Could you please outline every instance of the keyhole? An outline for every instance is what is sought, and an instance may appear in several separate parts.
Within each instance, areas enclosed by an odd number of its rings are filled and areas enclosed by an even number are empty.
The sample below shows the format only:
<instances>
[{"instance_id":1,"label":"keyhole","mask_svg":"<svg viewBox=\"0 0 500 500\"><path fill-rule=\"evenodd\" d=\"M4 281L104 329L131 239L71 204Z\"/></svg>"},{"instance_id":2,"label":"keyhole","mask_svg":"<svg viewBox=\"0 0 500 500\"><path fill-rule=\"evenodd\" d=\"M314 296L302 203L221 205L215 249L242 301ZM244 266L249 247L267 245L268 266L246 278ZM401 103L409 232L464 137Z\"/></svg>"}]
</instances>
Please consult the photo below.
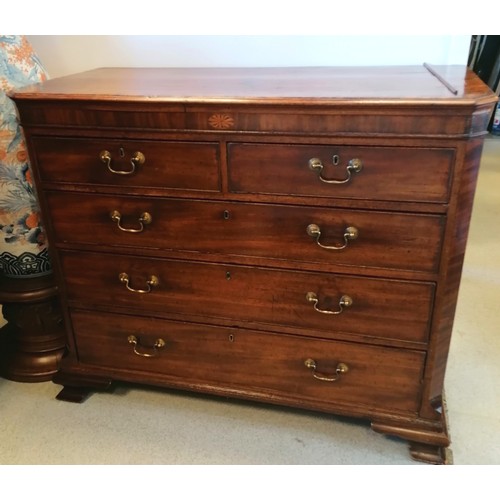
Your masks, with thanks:
<instances>
[{"instance_id":1,"label":"keyhole","mask_svg":"<svg viewBox=\"0 0 500 500\"><path fill-rule=\"evenodd\" d=\"M333 155L332 159L333 165L337 166L339 164L340 160L339 155Z\"/></svg>"},{"instance_id":2,"label":"keyhole","mask_svg":"<svg viewBox=\"0 0 500 500\"><path fill-rule=\"evenodd\" d=\"M124 148L122 147L119 148L119 154L121 158L122 156L122 159L125 155Z\"/></svg>"},{"instance_id":3,"label":"keyhole","mask_svg":"<svg viewBox=\"0 0 500 500\"><path fill-rule=\"evenodd\" d=\"M234 335L232 334L231 333L228 337L228 338L230 342L234 342Z\"/></svg>"},{"instance_id":4,"label":"keyhole","mask_svg":"<svg viewBox=\"0 0 500 500\"><path fill-rule=\"evenodd\" d=\"M229 220L230 216L230 212L228 210L224 210L223 215L223 217L225 220Z\"/></svg>"},{"instance_id":5,"label":"keyhole","mask_svg":"<svg viewBox=\"0 0 500 500\"><path fill-rule=\"evenodd\" d=\"M226 274L226 280L230 281L229 280L231 279L231 275L229 271L227 271Z\"/></svg>"}]
</instances>

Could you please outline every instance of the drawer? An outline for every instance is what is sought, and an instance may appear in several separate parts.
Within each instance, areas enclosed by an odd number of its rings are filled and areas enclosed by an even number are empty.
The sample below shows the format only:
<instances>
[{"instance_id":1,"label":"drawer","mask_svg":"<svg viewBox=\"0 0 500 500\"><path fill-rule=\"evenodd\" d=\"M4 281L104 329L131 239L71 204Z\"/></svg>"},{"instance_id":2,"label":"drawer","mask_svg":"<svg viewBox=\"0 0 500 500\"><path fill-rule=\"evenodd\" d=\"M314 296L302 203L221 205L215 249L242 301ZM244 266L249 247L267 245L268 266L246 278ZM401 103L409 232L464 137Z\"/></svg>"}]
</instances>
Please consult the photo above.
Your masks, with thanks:
<instances>
[{"instance_id":1,"label":"drawer","mask_svg":"<svg viewBox=\"0 0 500 500\"><path fill-rule=\"evenodd\" d=\"M395 269L426 272L435 272L438 268L444 217L435 215L419 215L402 213L331 209L229 202L218 202L92 195L49 191L46 196L57 242L66 243L175 250L304 262L330 266L335 265ZM355 228L358 237L350 240L344 236L348 228ZM151 224L143 224L139 221L145 212L151 216ZM140 229L142 225L144 229L141 233L130 233L122 229ZM120 216L119 221L111 216L116 211ZM313 226L320 234L311 231Z\"/></svg>"},{"instance_id":2,"label":"drawer","mask_svg":"<svg viewBox=\"0 0 500 500\"><path fill-rule=\"evenodd\" d=\"M252 193L377 200L383 201L422 202L444 203L448 201L455 153L454 149L441 149L390 147L375 147L233 143L228 145L229 179L229 190L236 193ZM347 181L343 183L327 183L320 179L328 181ZM310 168L311 159L316 164L316 168ZM360 163L362 168L359 172L355 171Z\"/></svg>"},{"instance_id":3,"label":"drawer","mask_svg":"<svg viewBox=\"0 0 500 500\"><path fill-rule=\"evenodd\" d=\"M127 373L152 373L156 376L161 375L179 385L191 386L195 384L220 388L238 389L252 393L256 391L295 398L309 399L317 403L339 403L363 405L369 408L387 408L393 410L416 411L418 407L424 356L423 352L351 344L343 342L302 338L294 336L191 324L113 314L73 311L72 318L79 358L82 363L121 370ZM164 347L154 348L160 338L164 342ZM306 360L315 361L316 371L310 363L306 367ZM135 345L129 342L129 336L135 336ZM347 367L347 372L337 374L343 368L342 363Z\"/></svg>"},{"instance_id":4,"label":"drawer","mask_svg":"<svg viewBox=\"0 0 500 500\"><path fill-rule=\"evenodd\" d=\"M218 143L202 142L182 142L123 140L96 138L90 139L33 137L33 141L35 150L37 166L43 181L62 183L179 189L184 190L220 191L219 147ZM109 159L101 157L103 152L108 152ZM142 158L139 154L134 160L135 153L142 153Z\"/></svg>"},{"instance_id":5,"label":"drawer","mask_svg":"<svg viewBox=\"0 0 500 500\"><path fill-rule=\"evenodd\" d=\"M220 318L241 323L250 322L276 326L277 330L282 325L302 329L305 335L335 336L336 332L388 339L426 343L429 327L428 320L433 299L434 289L432 284L426 283L378 279L320 273L276 270L232 265L214 264L145 258L88 252L61 252L61 259L67 283L69 300L76 304L93 304L102 307L120 307L148 314L179 315L214 323ZM122 272L128 274L128 282L119 278ZM127 286L135 290L151 291L147 293L130 291Z\"/></svg>"}]
</instances>

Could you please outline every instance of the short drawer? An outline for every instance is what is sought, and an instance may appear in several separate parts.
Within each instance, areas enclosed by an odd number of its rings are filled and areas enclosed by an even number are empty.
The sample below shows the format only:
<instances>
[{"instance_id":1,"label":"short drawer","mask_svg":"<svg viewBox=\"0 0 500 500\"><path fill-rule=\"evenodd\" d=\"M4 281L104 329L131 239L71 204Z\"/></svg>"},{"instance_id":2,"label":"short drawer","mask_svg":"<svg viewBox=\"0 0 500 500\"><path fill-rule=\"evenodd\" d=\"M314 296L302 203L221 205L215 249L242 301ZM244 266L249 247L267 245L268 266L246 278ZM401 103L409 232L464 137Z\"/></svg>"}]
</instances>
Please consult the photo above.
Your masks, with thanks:
<instances>
[{"instance_id":1,"label":"short drawer","mask_svg":"<svg viewBox=\"0 0 500 500\"><path fill-rule=\"evenodd\" d=\"M361 211L228 202L218 202L79 194L53 191L46 194L56 241L65 243L146 248L285 260L326 265L383 268L425 272L436 272L438 268L444 217L433 215L420 215L391 212Z\"/></svg>"},{"instance_id":2,"label":"short drawer","mask_svg":"<svg viewBox=\"0 0 500 500\"><path fill-rule=\"evenodd\" d=\"M423 352L352 344L285 335L167 321L155 319L73 310L72 319L79 359L84 364L122 370L125 378L127 373L153 373L182 386L201 385L245 391L279 395L313 401L317 403L362 405L368 408L382 408L415 412L418 408L424 357Z\"/></svg>"},{"instance_id":3,"label":"short drawer","mask_svg":"<svg viewBox=\"0 0 500 500\"><path fill-rule=\"evenodd\" d=\"M82 184L179 189L184 190L220 191L219 147L218 143L202 142L142 141L125 139L121 140L96 138L92 139L33 137L37 168L43 181L59 183Z\"/></svg>"},{"instance_id":4,"label":"short drawer","mask_svg":"<svg viewBox=\"0 0 500 500\"><path fill-rule=\"evenodd\" d=\"M119 307L144 313L174 315L192 318L197 317L200 321L215 322L220 318L243 323L249 322L270 325L279 330L284 325L303 330L305 336L319 333L330 338L339 332L386 339L423 343L427 341L434 288L431 283L379 279L321 273L289 271L228 265L145 258L88 252L61 252L62 263L66 279L69 299L74 304L90 304L105 307Z\"/></svg>"},{"instance_id":5,"label":"short drawer","mask_svg":"<svg viewBox=\"0 0 500 500\"><path fill-rule=\"evenodd\" d=\"M455 157L455 149L441 148L432 149L426 148L335 146L313 145L261 144L231 143L228 147L229 179L229 190L236 193L254 193L388 201L445 203L449 198L452 168Z\"/></svg>"}]
</instances>

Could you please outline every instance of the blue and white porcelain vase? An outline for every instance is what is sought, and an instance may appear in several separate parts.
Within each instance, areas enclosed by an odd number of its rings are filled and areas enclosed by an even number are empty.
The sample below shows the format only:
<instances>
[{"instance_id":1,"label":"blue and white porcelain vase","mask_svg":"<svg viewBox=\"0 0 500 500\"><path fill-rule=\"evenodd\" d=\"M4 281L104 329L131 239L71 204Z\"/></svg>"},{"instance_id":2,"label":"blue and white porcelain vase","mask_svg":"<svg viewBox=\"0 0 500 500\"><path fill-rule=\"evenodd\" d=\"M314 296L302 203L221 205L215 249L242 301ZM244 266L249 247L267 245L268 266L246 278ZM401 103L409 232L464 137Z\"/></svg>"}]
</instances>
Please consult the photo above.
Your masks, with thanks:
<instances>
[{"instance_id":1,"label":"blue and white porcelain vase","mask_svg":"<svg viewBox=\"0 0 500 500\"><path fill-rule=\"evenodd\" d=\"M10 90L46 80L47 76L31 45L25 36L11 35L0 35L0 275L12 278L27 278L49 274L51 270L44 230L40 220L40 211L33 183L25 142L14 103L7 95Z\"/></svg>"}]
</instances>

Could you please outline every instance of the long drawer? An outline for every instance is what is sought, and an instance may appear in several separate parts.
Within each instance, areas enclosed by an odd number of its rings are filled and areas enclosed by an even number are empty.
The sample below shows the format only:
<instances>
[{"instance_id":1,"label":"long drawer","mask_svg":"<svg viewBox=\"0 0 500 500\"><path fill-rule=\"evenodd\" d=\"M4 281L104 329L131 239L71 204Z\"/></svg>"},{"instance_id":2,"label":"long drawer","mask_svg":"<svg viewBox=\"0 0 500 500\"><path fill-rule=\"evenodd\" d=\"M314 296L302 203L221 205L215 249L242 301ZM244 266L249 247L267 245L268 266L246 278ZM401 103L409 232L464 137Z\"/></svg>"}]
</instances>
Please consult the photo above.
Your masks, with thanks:
<instances>
[{"instance_id":1,"label":"long drawer","mask_svg":"<svg viewBox=\"0 0 500 500\"><path fill-rule=\"evenodd\" d=\"M259 193L395 201L415 201L443 203L448 201L455 153L453 149L442 148L438 149L410 147L377 147L232 143L228 145L229 190L238 193Z\"/></svg>"},{"instance_id":2,"label":"long drawer","mask_svg":"<svg viewBox=\"0 0 500 500\"><path fill-rule=\"evenodd\" d=\"M444 217L435 215L419 215L402 213L331 209L229 202L218 202L79 194L53 191L48 192L46 198L49 205L56 241L67 243L161 249L243 256L337 265L396 269L429 272L436 272L438 268Z\"/></svg>"},{"instance_id":3,"label":"long drawer","mask_svg":"<svg viewBox=\"0 0 500 500\"><path fill-rule=\"evenodd\" d=\"M339 332L344 332L379 338L426 343L429 327L429 317L435 287L430 283L410 282L308 272L287 271L239 266L156 259L87 252L61 252L61 259L67 284L69 300L76 304L97 305L101 307L120 307L144 313L174 314L209 322L217 322L218 318L271 325L279 330L281 325L303 329L303 335L312 335L318 332L327 337Z\"/></svg>"},{"instance_id":4,"label":"long drawer","mask_svg":"<svg viewBox=\"0 0 500 500\"><path fill-rule=\"evenodd\" d=\"M32 140L36 151L37 168L43 181L76 184L87 184L121 186L165 188L187 190L220 191L219 144L210 142L151 141L104 139L100 138L90 139L34 137Z\"/></svg>"},{"instance_id":5,"label":"long drawer","mask_svg":"<svg viewBox=\"0 0 500 500\"><path fill-rule=\"evenodd\" d=\"M286 394L319 402L358 404L373 408L388 408L392 410L416 411L418 407L424 355L417 351L355 345L345 342L309 339L285 335L167 321L155 319L84 311L72 311L72 321L78 347L80 363L118 369L127 372L148 372L160 375L187 386L194 383L215 384L220 388L244 388L247 393L253 389L273 394Z\"/></svg>"}]
</instances>

